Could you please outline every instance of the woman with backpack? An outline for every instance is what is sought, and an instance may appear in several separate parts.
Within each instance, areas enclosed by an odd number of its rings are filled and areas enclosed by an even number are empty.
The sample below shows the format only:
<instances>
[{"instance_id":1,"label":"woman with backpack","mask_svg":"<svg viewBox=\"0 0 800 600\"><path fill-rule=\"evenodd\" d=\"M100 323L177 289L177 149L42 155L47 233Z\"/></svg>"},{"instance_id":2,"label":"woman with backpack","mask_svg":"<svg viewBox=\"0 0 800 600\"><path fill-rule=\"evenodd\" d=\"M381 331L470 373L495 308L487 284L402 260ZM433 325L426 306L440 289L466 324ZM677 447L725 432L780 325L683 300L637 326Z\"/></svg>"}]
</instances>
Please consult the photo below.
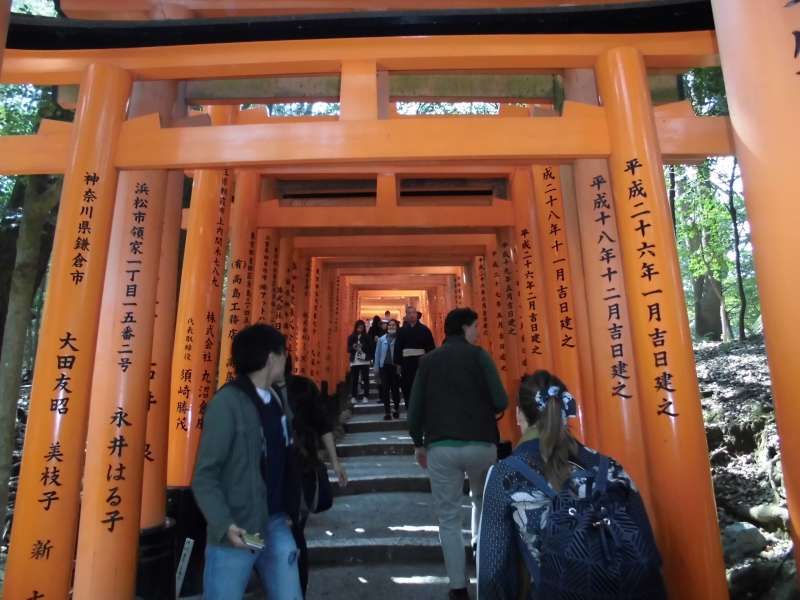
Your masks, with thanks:
<instances>
[{"instance_id":1,"label":"woman with backpack","mask_svg":"<svg viewBox=\"0 0 800 600\"><path fill-rule=\"evenodd\" d=\"M661 561L642 500L632 480L617 462L582 445L573 438L568 429L568 419L577 415L575 401L562 381L547 371L541 370L523 378L518 394L517 421L523 435L512 455L498 463L490 470L485 487L478 548L478 597L482 600L548 599L595 600L627 599L661 600L666 598L660 567Z\"/></svg>"}]
</instances>

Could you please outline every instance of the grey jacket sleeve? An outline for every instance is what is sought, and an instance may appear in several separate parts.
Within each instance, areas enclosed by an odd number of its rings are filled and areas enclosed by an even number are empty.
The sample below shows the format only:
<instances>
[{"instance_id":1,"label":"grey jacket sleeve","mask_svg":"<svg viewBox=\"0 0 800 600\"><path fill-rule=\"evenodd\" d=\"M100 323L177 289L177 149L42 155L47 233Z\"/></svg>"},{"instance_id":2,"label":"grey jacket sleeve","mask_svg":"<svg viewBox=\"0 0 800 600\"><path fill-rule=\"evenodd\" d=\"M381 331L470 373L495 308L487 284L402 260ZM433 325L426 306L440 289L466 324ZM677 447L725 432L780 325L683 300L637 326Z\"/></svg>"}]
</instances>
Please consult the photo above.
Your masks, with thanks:
<instances>
[{"instance_id":1,"label":"grey jacket sleeve","mask_svg":"<svg viewBox=\"0 0 800 600\"><path fill-rule=\"evenodd\" d=\"M231 511L226 500L222 484L222 470L234 439L235 431L234 417L229 403L224 395L219 395L208 404L204 420L204 427L199 446L192 483L192 490L198 505L209 526L210 542L219 543L224 541L228 528L234 523Z\"/></svg>"}]
</instances>

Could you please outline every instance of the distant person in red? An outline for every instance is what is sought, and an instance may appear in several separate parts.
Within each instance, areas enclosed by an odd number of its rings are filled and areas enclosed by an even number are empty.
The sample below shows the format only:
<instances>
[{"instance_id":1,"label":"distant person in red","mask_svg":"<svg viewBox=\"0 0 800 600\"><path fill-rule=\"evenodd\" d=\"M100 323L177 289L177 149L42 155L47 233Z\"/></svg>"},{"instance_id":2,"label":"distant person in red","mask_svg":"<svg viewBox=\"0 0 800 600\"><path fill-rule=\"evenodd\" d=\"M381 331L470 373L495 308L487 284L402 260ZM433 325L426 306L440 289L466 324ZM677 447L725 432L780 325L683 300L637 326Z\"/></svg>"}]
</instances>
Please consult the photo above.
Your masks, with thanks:
<instances>
[{"instance_id":1,"label":"distant person in red","mask_svg":"<svg viewBox=\"0 0 800 600\"><path fill-rule=\"evenodd\" d=\"M394 364L400 366L401 378L401 386L406 407L408 409L412 388L417 371L420 357L435 349L435 343L430 329L418 320L419 313L414 306L408 305L406 309L405 322L398 333L394 353Z\"/></svg>"}]
</instances>

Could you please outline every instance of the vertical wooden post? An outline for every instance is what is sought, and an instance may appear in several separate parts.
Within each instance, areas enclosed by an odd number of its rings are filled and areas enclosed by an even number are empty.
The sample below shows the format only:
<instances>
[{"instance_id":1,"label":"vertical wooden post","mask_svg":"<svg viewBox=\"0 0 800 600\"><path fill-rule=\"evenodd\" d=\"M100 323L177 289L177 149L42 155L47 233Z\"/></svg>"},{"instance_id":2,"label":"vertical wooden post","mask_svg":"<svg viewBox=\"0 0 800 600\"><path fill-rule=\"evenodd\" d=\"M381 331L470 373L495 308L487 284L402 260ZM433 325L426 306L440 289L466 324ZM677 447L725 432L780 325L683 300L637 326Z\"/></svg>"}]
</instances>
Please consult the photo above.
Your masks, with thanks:
<instances>
[{"instance_id":1,"label":"vertical wooden post","mask_svg":"<svg viewBox=\"0 0 800 600\"><path fill-rule=\"evenodd\" d=\"M167 450L169 430L169 408L171 368L177 304L179 244L184 182L184 172L175 171L168 173L166 191L156 297L156 309L152 342L145 456L142 490L141 529L154 528L164 523L166 515L166 492Z\"/></svg>"},{"instance_id":2,"label":"vertical wooden post","mask_svg":"<svg viewBox=\"0 0 800 600\"><path fill-rule=\"evenodd\" d=\"M592 358L594 366L594 392L599 433L599 449L619 460L633 477L645 500L653 524L657 525L655 508L652 502L647 464L647 452L639 403L641 399L635 365L628 306L624 283L616 214L607 159L581 159L574 162L575 209L577 213L583 262ZM568 70L565 74L565 90L567 99L597 104L593 70Z\"/></svg>"},{"instance_id":3,"label":"vertical wooden post","mask_svg":"<svg viewBox=\"0 0 800 600\"><path fill-rule=\"evenodd\" d=\"M509 337L505 332L503 314L502 275L501 257L496 242L492 242L487 248L484 262L486 273L488 304L490 319L490 336L498 342L493 347L493 356L507 392L512 388L512 380L511 369L514 367L509 365ZM513 416L506 410L506 415L498 424L501 440L515 440L518 436L518 430Z\"/></svg>"},{"instance_id":4,"label":"vertical wooden post","mask_svg":"<svg viewBox=\"0 0 800 600\"><path fill-rule=\"evenodd\" d=\"M580 374L581 388L585 394L583 400L584 410L588 410L592 423L590 429L593 444L599 447L601 443L600 429L598 425L597 408L597 399L594 394L594 366L592 360L591 343L581 241L575 199L575 190L572 167L563 164L560 168L565 231L572 286L573 311L577 338L580 342L577 346L579 364L581 365Z\"/></svg>"},{"instance_id":5,"label":"vertical wooden post","mask_svg":"<svg viewBox=\"0 0 800 600\"><path fill-rule=\"evenodd\" d=\"M255 323L261 322L265 323L269 322L271 290L270 268L275 240L274 230L259 228L256 233L256 248L254 272L254 286L250 322Z\"/></svg>"},{"instance_id":6,"label":"vertical wooden post","mask_svg":"<svg viewBox=\"0 0 800 600\"><path fill-rule=\"evenodd\" d=\"M487 352L492 353L492 340L490 324L491 320L488 303L488 297L486 287L486 278L484 266L484 257L480 256L473 259L471 263L471 270L475 301L473 309L479 314L480 338L480 344Z\"/></svg>"},{"instance_id":7,"label":"vertical wooden post","mask_svg":"<svg viewBox=\"0 0 800 600\"><path fill-rule=\"evenodd\" d=\"M101 310L92 387L76 566L73 594L77 597L110 597L114 595L133 596L135 590L146 432L156 296L166 196L167 172L163 171L125 171L119 176ZM157 111L167 120L176 98L176 84L167 82L139 82L134 85L129 110L130 118Z\"/></svg>"},{"instance_id":8,"label":"vertical wooden post","mask_svg":"<svg viewBox=\"0 0 800 600\"><path fill-rule=\"evenodd\" d=\"M608 119L611 143L610 172L618 221L625 284L630 305L635 362L644 403L643 416L649 451L649 471L659 518L666 579L674 597L705 599L727 598L727 590L698 387L671 218L664 183L660 151L643 58L635 48L615 48L600 55L596 67L597 82Z\"/></svg>"},{"instance_id":9,"label":"vertical wooden post","mask_svg":"<svg viewBox=\"0 0 800 600\"><path fill-rule=\"evenodd\" d=\"M553 369L547 325L544 321L546 299L543 292L544 265L533 206L534 198L530 170L521 168L514 171L511 178L511 197L514 209L515 221L517 284L519 291L520 336L521 348L521 368L525 374L530 374L540 369Z\"/></svg>"},{"instance_id":10,"label":"vertical wooden post","mask_svg":"<svg viewBox=\"0 0 800 600\"><path fill-rule=\"evenodd\" d=\"M519 258L514 249L514 231L510 227L501 229L499 233L498 259L500 268L501 286L499 290L501 298L508 373L507 378L507 391L509 398L509 405L503 416L500 425L507 433L511 441L515 442L519 437L519 431L516 421L517 396L522 370L521 331L519 314L519 293L517 285L517 262Z\"/></svg>"},{"instance_id":11,"label":"vertical wooden post","mask_svg":"<svg viewBox=\"0 0 800 600\"><path fill-rule=\"evenodd\" d=\"M364 120L377 119L379 101L377 69L375 60L348 61L342 64L340 91L340 120Z\"/></svg>"},{"instance_id":12,"label":"vertical wooden post","mask_svg":"<svg viewBox=\"0 0 800 600\"><path fill-rule=\"evenodd\" d=\"M5 584L5 597L13 599L34 597L65 598L69 595L75 547L92 372L117 178L113 157L131 86L130 76L123 70L107 64L91 64L83 76L73 130L70 155L63 185L37 356L24 449Z\"/></svg>"},{"instance_id":13,"label":"vertical wooden post","mask_svg":"<svg viewBox=\"0 0 800 600\"><path fill-rule=\"evenodd\" d=\"M744 192L752 234L766 344L768 352L785 487L795 546L800 548L800 404L797 400L796 376L800 369L800 356L796 350L800 327L796 317L798 282L796 261L797 221L797 191L800 186L800 171L797 167L797 143L800 136L797 108L800 104L800 4L787 2L750 3L742 0L723 2L712 0L718 41L737 154L741 167Z\"/></svg>"},{"instance_id":14,"label":"vertical wooden post","mask_svg":"<svg viewBox=\"0 0 800 600\"><path fill-rule=\"evenodd\" d=\"M297 272L297 292L295 296L295 338L297 342L297 360L295 370L307 376L311 373L310 365L311 337L309 327L312 309L312 297L313 279L312 258L300 254Z\"/></svg>"},{"instance_id":15,"label":"vertical wooden post","mask_svg":"<svg viewBox=\"0 0 800 600\"><path fill-rule=\"evenodd\" d=\"M256 216L260 192L260 174L256 171L239 169L236 173L235 190L231 207L229 234L230 244L227 265L227 285L223 318L218 375L217 381L221 385L234 378L235 374L231 360L231 344L233 337L249 322L245 308L246 298L250 295L248 273L251 262L251 236L255 230Z\"/></svg>"},{"instance_id":16,"label":"vertical wooden post","mask_svg":"<svg viewBox=\"0 0 800 600\"><path fill-rule=\"evenodd\" d=\"M170 487L185 488L190 485L206 407L215 391L221 330L219 321L220 317L228 218L233 181L230 171L200 170L195 172L183 264L172 365L170 413L173 423L170 427L168 459L168 483ZM213 124L224 124L233 121L235 108L228 106L211 106L210 113Z\"/></svg>"},{"instance_id":17,"label":"vertical wooden post","mask_svg":"<svg viewBox=\"0 0 800 600\"><path fill-rule=\"evenodd\" d=\"M308 289L307 316L305 328L305 368L307 376L319 383L320 379L319 363L322 345L321 338L323 321L320 317L320 259L311 256Z\"/></svg>"},{"instance_id":18,"label":"vertical wooden post","mask_svg":"<svg viewBox=\"0 0 800 600\"><path fill-rule=\"evenodd\" d=\"M289 281L291 269L293 246L293 238L282 233L279 241L276 247L277 251L273 276L274 286L273 285L272 305L273 309L272 320L272 324L285 335L287 334L286 327L286 321L288 314Z\"/></svg>"},{"instance_id":19,"label":"vertical wooden post","mask_svg":"<svg viewBox=\"0 0 800 600\"><path fill-rule=\"evenodd\" d=\"M595 445L594 424L595 416L592 412L592 398L585 395L582 385L578 335L575 314L574 290L566 234L566 226L559 168L552 166L533 166L532 171L534 186L536 223L541 251L544 259L544 277L547 299L549 336L551 341L555 374L563 380L577 400L578 419L574 431L589 445Z\"/></svg>"}]
</instances>

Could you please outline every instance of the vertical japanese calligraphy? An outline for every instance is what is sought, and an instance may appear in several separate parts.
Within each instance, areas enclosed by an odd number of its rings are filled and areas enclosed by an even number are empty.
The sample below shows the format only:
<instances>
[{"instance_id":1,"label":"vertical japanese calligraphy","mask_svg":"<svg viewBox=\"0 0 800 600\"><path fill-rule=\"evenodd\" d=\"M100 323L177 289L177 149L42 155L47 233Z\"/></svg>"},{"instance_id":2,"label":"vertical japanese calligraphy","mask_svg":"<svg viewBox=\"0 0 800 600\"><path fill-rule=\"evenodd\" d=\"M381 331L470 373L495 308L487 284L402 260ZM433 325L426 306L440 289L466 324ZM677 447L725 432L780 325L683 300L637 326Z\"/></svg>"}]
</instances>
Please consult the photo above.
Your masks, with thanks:
<instances>
[{"instance_id":1,"label":"vertical japanese calligraphy","mask_svg":"<svg viewBox=\"0 0 800 600\"><path fill-rule=\"evenodd\" d=\"M608 348L609 368L612 380L611 397L626 400L633 398L634 389L627 387L632 374L629 364L630 357L625 354L626 346L623 341L625 330L624 315L622 311L624 290L622 276L617 268L612 268L612 264L616 266L619 252L612 209L609 199L609 183L601 172L594 176L590 185L593 202L594 222L599 230L595 245L596 257L600 266L599 273L604 292L603 299L607 313Z\"/></svg>"},{"instance_id":2,"label":"vertical japanese calligraphy","mask_svg":"<svg viewBox=\"0 0 800 600\"><path fill-rule=\"evenodd\" d=\"M206 408L216 388L221 331L221 304L232 182L228 169L220 171L196 171L190 208L176 329L171 384L168 482L169 486L182 487L189 484L197 446L203 427ZM206 285L207 293L197 294L195 285ZM245 274L247 256L242 259L241 277ZM243 284L238 287L240 302Z\"/></svg>"},{"instance_id":3,"label":"vertical japanese calligraphy","mask_svg":"<svg viewBox=\"0 0 800 600\"><path fill-rule=\"evenodd\" d=\"M90 391L110 235L117 179L113 158L130 93L131 80L127 72L111 64L91 64L83 71L77 108L64 164L69 167L65 170L37 349L22 463L19 478L4 588L6 598L67 598L72 580Z\"/></svg>"},{"instance_id":4,"label":"vertical japanese calligraphy","mask_svg":"<svg viewBox=\"0 0 800 600\"><path fill-rule=\"evenodd\" d=\"M572 285L572 277L568 252L560 174L558 166L533 166L532 171L539 240L543 261L543 270L548 298L546 304L550 310L548 317L556 370L577 399L579 433L585 440L586 430L583 397L581 386L580 358L578 352Z\"/></svg>"}]
</instances>

